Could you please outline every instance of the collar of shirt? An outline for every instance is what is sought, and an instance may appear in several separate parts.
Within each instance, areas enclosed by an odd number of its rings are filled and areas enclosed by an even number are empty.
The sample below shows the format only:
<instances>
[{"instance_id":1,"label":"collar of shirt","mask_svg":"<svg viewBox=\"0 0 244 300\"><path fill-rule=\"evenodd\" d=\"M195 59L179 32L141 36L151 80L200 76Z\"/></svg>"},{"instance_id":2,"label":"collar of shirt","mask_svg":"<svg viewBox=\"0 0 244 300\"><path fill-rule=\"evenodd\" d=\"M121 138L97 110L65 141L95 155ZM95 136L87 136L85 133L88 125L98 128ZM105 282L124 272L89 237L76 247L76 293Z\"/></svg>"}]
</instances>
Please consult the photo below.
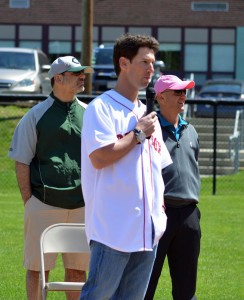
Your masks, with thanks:
<instances>
[{"instance_id":1,"label":"collar of shirt","mask_svg":"<svg viewBox=\"0 0 244 300\"><path fill-rule=\"evenodd\" d=\"M183 125L187 125L188 124L185 120L184 121L180 115L178 115L179 117L178 126L175 128L173 124L169 123L160 113L158 114L160 123L162 127L167 127L174 135L177 141L179 140L180 136L180 132L182 128Z\"/></svg>"}]
</instances>

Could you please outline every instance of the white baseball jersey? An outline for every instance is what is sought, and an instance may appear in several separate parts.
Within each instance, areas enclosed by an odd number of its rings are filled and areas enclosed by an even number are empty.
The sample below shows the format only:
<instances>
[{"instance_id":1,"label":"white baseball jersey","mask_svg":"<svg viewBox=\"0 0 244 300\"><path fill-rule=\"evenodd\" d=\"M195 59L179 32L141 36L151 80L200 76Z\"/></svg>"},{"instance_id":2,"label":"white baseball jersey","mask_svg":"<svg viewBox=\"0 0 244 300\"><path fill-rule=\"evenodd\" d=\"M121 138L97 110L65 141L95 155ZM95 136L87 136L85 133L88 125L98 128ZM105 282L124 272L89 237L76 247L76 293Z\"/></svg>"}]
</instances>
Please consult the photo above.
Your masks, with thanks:
<instances>
[{"instance_id":1,"label":"white baseball jersey","mask_svg":"<svg viewBox=\"0 0 244 300\"><path fill-rule=\"evenodd\" d=\"M88 106L84 115L82 134L82 163L81 167L82 175L82 188L85 201L85 208L86 228L88 240L94 240L120 251L129 252L151 250L165 231L167 218L162 208L164 185L161 173L161 169L172 163L170 156L163 141L159 121L157 124L155 133L142 144L138 143L132 150L117 162L102 169L96 169L92 166L89 156L95 150L116 142L134 129L138 121L143 115L146 109L145 105L140 102L137 107L130 101L113 90L110 90L93 100Z\"/></svg>"}]
</instances>

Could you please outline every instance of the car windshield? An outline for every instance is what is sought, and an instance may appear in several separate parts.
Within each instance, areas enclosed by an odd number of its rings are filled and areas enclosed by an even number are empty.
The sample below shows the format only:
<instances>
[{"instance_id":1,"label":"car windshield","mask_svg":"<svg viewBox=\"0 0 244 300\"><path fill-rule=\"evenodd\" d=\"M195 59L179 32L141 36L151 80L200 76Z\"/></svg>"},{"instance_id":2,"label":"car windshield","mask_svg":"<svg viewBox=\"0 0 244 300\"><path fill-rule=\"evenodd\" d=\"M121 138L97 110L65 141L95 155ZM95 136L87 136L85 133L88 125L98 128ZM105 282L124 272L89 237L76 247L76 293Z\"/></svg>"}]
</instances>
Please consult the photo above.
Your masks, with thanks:
<instances>
[{"instance_id":1,"label":"car windshield","mask_svg":"<svg viewBox=\"0 0 244 300\"><path fill-rule=\"evenodd\" d=\"M221 84L211 84L204 86L201 92L205 92L203 93L209 92L213 92L220 93L218 92L227 93L241 93L241 85L239 84L232 84L225 83Z\"/></svg>"},{"instance_id":2,"label":"car windshield","mask_svg":"<svg viewBox=\"0 0 244 300\"><path fill-rule=\"evenodd\" d=\"M0 68L10 69L29 70L35 70L35 67L34 54L30 53L12 52L0 52Z\"/></svg>"},{"instance_id":3,"label":"car windshield","mask_svg":"<svg viewBox=\"0 0 244 300\"><path fill-rule=\"evenodd\" d=\"M113 49L99 48L100 49L96 49L94 55L94 64L97 65L113 65Z\"/></svg>"}]
</instances>

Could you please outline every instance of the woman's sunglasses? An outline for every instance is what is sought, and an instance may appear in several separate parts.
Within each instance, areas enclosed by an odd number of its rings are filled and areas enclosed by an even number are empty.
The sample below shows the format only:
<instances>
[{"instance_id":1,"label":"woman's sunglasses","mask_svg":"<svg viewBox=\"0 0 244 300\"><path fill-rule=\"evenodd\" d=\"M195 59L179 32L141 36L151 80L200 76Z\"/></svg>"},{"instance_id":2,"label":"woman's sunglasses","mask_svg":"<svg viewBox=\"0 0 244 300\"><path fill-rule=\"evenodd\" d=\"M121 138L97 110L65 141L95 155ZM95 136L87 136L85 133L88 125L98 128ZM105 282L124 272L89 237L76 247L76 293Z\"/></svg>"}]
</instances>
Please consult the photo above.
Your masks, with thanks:
<instances>
[{"instance_id":1,"label":"woman's sunglasses","mask_svg":"<svg viewBox=\"0 0 244 300\"><path fill-rule=\"evenodd\" d=\"M162 93L173 91L175 96L182 96L182 94L186 95L186 89L182 90L167 90L161 93L164 94Z\"/></svg>"}]
</instances>

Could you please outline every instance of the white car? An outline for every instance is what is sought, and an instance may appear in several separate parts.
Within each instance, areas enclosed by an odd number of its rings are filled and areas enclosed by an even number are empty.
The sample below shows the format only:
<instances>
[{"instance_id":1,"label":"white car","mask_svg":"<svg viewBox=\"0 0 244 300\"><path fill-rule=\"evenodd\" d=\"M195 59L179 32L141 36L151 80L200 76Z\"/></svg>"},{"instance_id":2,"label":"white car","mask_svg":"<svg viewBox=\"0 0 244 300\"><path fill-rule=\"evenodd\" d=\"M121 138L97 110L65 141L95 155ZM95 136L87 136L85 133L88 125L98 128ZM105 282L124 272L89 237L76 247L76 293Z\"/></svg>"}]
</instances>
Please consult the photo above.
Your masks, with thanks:
<instances>
[{"instance_id":1,"label":"white car","mask_svg":"<svg viewBox=\"0 0 244 300\"><path fill-rule=\"evenodd\" d=\"M51 85L50 80L47 73L50 68L50 63L48 58L45 53L40 50L36 49L20 48L0 47L0 93L9 93L13 94L20 93L18 94L25 93L45 94L48 95L51 91Z\"/></svg>"}]
</instances>

